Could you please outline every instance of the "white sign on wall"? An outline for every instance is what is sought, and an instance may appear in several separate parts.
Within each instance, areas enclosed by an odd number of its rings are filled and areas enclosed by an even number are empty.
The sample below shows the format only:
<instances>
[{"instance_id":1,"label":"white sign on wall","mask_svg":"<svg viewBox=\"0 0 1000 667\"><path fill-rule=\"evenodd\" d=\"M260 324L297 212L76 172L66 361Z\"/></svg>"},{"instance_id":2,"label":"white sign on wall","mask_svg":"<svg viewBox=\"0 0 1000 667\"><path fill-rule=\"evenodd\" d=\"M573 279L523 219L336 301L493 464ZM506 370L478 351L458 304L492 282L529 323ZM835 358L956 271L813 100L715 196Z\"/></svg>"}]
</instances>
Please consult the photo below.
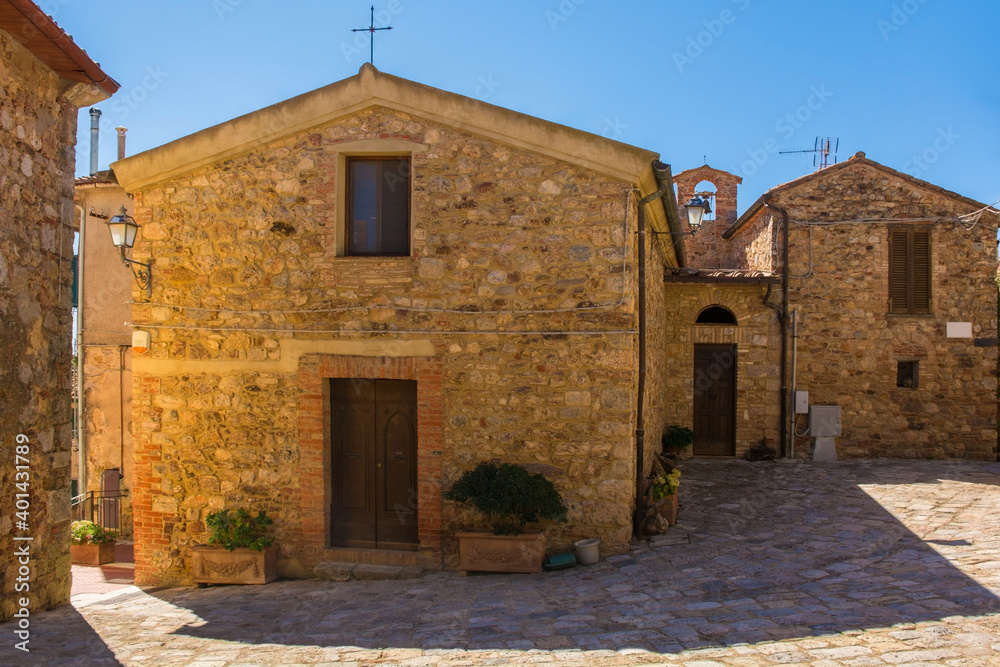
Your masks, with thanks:
<instances>
[{"instance_id":1,"label":"white sign on wall","mask_svg":"<svg viewBox=\"0 0 1000 667\"><path fill-rule=\"evenodd\" d=\"M973 330L971 322L946 322L946 334L947 338L973 338Z\"/></svg>"}]
</instances>

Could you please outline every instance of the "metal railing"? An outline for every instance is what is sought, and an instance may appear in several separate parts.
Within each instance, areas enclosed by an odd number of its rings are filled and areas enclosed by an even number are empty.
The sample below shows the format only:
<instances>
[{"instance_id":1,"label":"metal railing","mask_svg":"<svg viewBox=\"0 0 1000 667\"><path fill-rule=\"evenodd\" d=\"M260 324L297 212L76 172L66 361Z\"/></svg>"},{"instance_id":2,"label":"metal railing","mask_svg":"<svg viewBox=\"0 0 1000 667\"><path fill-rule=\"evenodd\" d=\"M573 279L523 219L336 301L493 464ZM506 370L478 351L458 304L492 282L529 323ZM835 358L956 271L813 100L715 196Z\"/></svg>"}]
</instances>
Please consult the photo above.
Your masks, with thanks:
<instances>
[{"instance_id":1,"label":"metal railing","mask_svg":"<svg viewBox=\"0 0 1000 667\"><path fill-rule=\"evenodd\" d=\"M122 521L121 491L105 492L89 491L85 494L73 497L71 505L71 512L73 520L89 520L106 529L121 533Z\"/></svg>"}]
</instances>

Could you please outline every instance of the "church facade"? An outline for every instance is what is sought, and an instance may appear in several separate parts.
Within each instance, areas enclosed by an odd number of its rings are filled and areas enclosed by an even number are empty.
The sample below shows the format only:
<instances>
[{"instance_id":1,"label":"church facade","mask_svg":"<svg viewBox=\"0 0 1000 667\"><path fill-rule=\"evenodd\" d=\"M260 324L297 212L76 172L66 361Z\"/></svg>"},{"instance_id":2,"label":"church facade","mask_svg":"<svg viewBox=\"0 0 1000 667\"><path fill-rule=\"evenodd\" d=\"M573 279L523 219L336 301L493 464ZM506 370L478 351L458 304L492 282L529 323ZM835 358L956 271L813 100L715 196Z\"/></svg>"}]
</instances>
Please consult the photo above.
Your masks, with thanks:
<instances>
[{"instance_id":1,"label":"church facade","mask_svg":"<svg viewBox=\"0 0 1000 667\"><path fill-rule=\"evenodd\" d=\"M379 73L367 64L357 76L113 164L118 180L134 198L134 216L142 226L134 256L155 261L152 298L133 307L134 327L151 332L151 351L133 359L134 522L137 582L186 581L190 545L206 542L205 514L229 506L266 510L275 522L282 574L309 577L320 562L364 562L442 569L456 563L455 533L475 521L442 500L442 492L461 472L489 459L524 464L552 478L569 508L569 522L547 527L550 544L562 550L581 538L600 537L606 554L628 549L636 484L635 428L638 374L637 223L641 197L649 230L679 231L676 202L653 153ZM650 355L644 417L650 442L658 444L664 413L662 355ZM655 277L678 262L669 234L659 234L647 244L647 271ZM646 298L650 350L662 348L663 284L654 280Z\"/></svg>"}]
</instances>

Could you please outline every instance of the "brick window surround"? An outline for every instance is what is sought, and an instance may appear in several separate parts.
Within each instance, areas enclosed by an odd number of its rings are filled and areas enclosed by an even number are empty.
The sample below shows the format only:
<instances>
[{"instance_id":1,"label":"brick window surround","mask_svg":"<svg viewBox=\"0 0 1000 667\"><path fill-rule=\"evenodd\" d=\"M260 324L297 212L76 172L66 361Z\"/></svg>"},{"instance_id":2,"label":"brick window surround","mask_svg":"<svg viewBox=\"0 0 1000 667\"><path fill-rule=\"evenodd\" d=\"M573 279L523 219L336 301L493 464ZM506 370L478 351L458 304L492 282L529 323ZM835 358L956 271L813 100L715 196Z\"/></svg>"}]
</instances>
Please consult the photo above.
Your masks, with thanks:
<instances>
[{"instance_id":1,"label":"brick window surround","mask_svg":"<svg viewBox=\"0 0 1000 667\"><path fill-rule=\"evenodd\" d=\"M419 552L416 559L424 567L441 568L442 526L442 489L443 429L442 414L443 392L441 360L429 357L361 357L312 354L301 357L298 374L300 401L299 413L300 435L300 478L301 544L310 561L335 560L380 562L378 551L368 550L362 555L356 550L330 548L331 463L330 446L329 379L382 379L413 380L417 381L417 501ZM386 552L385 563L394 563L393 554Z\"/></svg>"}]
</instances>

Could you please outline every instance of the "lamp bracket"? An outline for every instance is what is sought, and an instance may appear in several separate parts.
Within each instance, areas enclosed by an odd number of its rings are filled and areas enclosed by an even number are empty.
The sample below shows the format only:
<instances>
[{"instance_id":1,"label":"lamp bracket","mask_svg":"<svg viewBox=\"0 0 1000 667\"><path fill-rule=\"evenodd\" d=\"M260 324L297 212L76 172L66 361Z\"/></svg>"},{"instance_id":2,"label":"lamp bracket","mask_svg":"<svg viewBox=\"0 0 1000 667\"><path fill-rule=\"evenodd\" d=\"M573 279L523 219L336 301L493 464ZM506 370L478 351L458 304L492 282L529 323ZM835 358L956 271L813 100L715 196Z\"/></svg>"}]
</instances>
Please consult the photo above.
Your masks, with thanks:
<instances>
[{"instance_id":1,"label":"lamp bracket","mask_svg":"<svg viewBox=\"0 0 1000 667\"><path fill-rule=\"evenodd\" d=\"M124 253L124 249L122 249L121 257L123 264L130 268L133 274L135 280L139 287L145 289L147 299L151 299L152 289L152 278L151 273L152 259L147 263L143 263L126 257ZM137 269L137 266L142 268Z\"/></svg>"}]
</instances>

